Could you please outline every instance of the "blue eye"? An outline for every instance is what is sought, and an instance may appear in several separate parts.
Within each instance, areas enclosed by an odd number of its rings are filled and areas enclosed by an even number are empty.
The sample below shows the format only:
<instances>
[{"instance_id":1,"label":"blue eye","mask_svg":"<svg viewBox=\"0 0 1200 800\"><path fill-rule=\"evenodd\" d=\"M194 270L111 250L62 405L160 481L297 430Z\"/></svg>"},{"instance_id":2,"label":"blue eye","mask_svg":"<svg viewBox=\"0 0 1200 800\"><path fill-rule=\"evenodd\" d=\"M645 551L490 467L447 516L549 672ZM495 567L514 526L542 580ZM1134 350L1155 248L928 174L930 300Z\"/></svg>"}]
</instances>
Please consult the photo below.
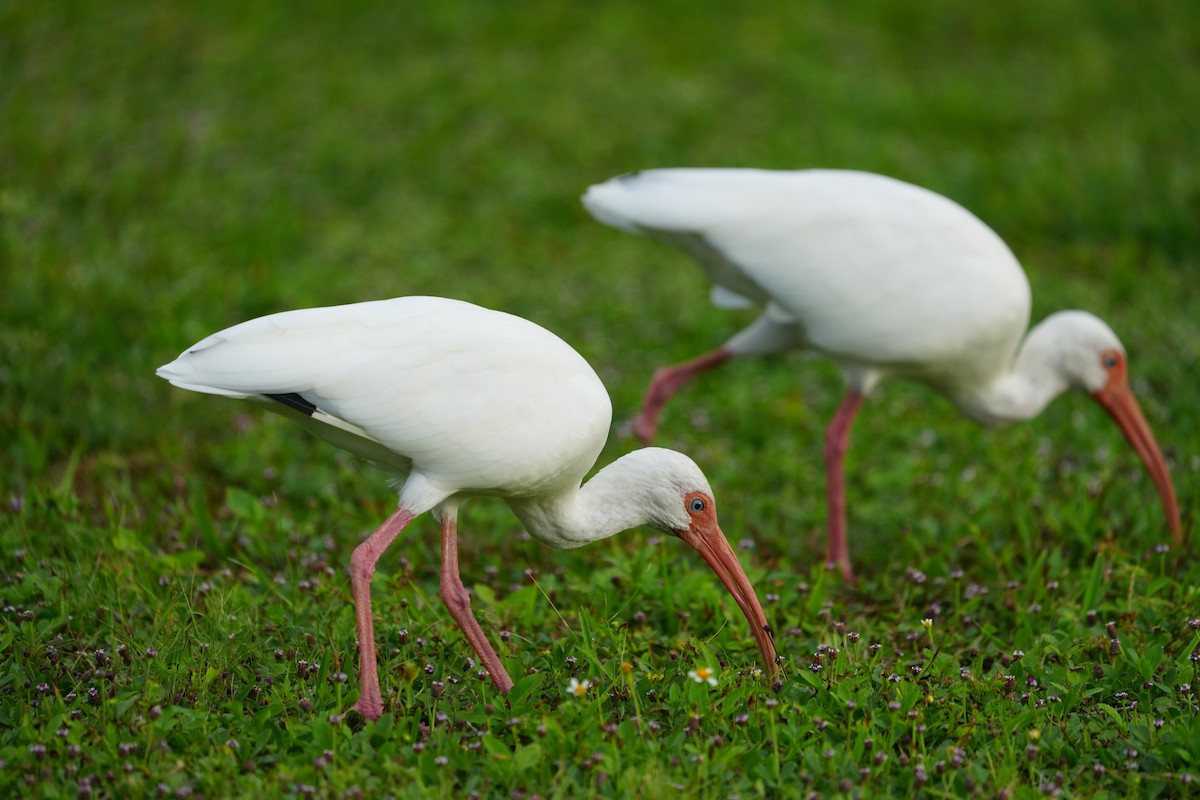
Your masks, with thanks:
<instances>
[{"instance_id":1,"label":"blue eye","mask_svg":"<svg viewBox=\"0 0 1200 800\"><path fill-rule=\"evenodd\" d=\"M1103 358L1103 364L1106 369L1111 369L1117 366L1118 360L1116 356L1110 355Z\"/></svg>"},{"instance_id":2,"label":"blue eye","mask_svg":"<svg viewBox=\"0 0 1200 800\"><path fill-rule=\"evenodd\" d=\"M701 513L705 508L705 502L700 498L693 498L689 504L690 511L695 514Z\"/></svg>"}]
</instances>

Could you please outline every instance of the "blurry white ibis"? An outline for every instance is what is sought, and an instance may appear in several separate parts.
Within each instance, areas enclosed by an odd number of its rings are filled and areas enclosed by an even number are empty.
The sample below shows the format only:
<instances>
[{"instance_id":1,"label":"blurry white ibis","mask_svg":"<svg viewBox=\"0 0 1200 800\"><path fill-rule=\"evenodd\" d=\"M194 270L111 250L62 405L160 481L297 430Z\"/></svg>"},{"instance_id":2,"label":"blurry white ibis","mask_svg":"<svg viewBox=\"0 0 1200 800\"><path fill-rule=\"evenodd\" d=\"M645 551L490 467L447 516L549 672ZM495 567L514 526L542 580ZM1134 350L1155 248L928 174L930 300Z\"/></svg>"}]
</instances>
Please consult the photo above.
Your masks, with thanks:
<instances>
[{"instance_id":1,"label":"blurry white ibis","mask_svg":"<svg viewBox=\"0 0 1200 800\"><path fill-rule=\"evenodd\" d=\"M377 676L370 588L377 561L397 535L418 515L431 510L441 524L442 564L439 595L500 691L509 691L512 682L474 617L458 569L456 520L460 504L471 495L503 497L531 535L556 548L574 548L644 524L677 536L695 548L721 579L748 620L769 674L775 671L775 651L767 621L753 589L718 524L713 493L700 469L688 457L668 449L646 448L625 455L580 485L608 438L612 407L604 386L584 359L557 336L522 318L446 298L408 297L341 306L288 311L244 322L203 339L156 372L175 386L199 392L260 401L331 443L374 462L403 479L397 511L355 549L350 562L360 650L360 696L354 707L368 720L380 717L384 705Z\"/></svg>"},{"instance_id":2,"label":"blurry white ibis","mask_svg":"<svg viewBox=\"0 0 1200 800\"><path fill-rule=\"evenodd\" d=\"M924 381L948 397L964 414L987 425L1034 417L1057 395L1070 387L1087 391L1110 413L1145 464L1159 492L1174 542L1182 541L1180 515L1165 462L1127 382L1125 350L1105 322L1082 310L1054 313L1026 334L1030 311L1030 284L1013 254L995 232L958 204L929 190L876 174L840 170L660 169L621 176L588 188L582 203L600 222L674 244L699 261L713 283L712 300L719 307L764 307L760 317L713 352L655 373L634 428L644 442L653 438L660 409L676 390L700 373L733 358L804 348L831 357L842 371L849 389L825 433L830 561L853 579L846 537L843 461L853 421L864 397L885 377L903 376Z\"/></svg>"}]
</instances>

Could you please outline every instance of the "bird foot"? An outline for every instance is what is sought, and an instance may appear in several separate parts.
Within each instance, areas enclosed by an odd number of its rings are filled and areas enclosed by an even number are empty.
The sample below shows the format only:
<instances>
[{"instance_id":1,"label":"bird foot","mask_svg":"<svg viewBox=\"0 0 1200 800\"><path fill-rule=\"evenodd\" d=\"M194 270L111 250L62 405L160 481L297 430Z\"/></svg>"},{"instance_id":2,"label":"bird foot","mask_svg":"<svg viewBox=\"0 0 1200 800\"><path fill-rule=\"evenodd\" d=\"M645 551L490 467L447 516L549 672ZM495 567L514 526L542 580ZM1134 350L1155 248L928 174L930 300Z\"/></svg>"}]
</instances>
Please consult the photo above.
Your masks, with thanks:
<instances>
[{"instance_id":1,"label":"bird foot","mask_svg":"<svg viewBox=\"0 0 1200 800\"><path fill-rule=\"evenodd\" d=\"M853 587L857 584L857 580L849 563L839 563L838 561L826 559L825 567L828 572L839 572L844 583L849 587Z\"/></svg>"},{"instance_id":2,"label":"bird foot","mask_svg":"<svg viewBox=\"0 0 1200 800\"><path fill-rule=\"evenodd\" d=\"M644 444L648 444L653 441L656 435L657 426L655 417L656 415L643 412L636 417L633 422L633 430L638 439Z\"/></svg>"},{"instance_id":3,"label":"bird foot","mask_svg":"<svg viewBox=\"0 0 1200 800\"><path fill-rule=\"evenodd\" d=\"M342 715L344 717L351 712L357 712L367 720L374 721L378 719L383 714L383 706L381 698L368 699L360 697L356 703Z\"/></svg>"}]
</instances>

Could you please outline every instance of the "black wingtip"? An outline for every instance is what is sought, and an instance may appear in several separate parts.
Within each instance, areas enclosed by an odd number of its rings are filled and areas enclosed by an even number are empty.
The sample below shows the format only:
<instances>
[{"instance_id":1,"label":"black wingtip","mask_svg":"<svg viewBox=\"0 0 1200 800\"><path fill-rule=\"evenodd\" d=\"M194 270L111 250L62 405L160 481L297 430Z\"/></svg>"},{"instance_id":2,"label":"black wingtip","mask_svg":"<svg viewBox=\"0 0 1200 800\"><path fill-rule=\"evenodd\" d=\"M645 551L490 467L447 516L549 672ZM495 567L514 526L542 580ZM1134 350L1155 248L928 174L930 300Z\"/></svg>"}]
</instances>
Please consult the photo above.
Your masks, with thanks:
<instances>
[{"instance_id":1,"label":"black wingtip","mask_svg":"<svg viewBox=\"0 0 1200 800\"><path fill-rule=\"evenodd\" d=\"M267 394L264 396L283 404L308 416L312 416L316 410L316 406L305 399L297 393L289 393L285 394Z\"/></svg>"}]
</instances>

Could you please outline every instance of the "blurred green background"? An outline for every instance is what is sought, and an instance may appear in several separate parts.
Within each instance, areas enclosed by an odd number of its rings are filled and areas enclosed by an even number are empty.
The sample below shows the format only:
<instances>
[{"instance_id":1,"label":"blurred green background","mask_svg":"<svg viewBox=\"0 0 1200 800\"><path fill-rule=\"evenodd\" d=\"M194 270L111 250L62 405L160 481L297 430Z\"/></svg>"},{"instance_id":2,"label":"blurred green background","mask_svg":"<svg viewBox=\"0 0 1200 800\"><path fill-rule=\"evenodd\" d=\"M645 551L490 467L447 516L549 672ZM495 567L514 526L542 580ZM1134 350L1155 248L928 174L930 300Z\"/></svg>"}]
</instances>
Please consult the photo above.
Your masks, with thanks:
<instances>
[{"instance_id":1,"label":"blurred green background","mask_svg":"<svg viewBox=\"0 0 1200 800\"><path fill-rule=\"evenodd\" d=\"M620 409L630 412L652 365L715 343L743 322L707 309L701 274L676 253L601 228L582 212L576 198L588 184L631 169L670 165L827 166L881 171L944 192L976 212L1010 242L1032 276L1036 318L1060 306L1086 307L1109 320L1130 348L1134 372L1170 397L1191 393L1195 352L1193 283L1200 240L1200 77L1197 70L1197 10L1191 2L1081 3L1058 1L966 6L959 3L748 3L701 9L690 3L362 4L4 3L0 47L0 214L3 220L3 424L14 433L3 483L11 490L32 483L72 451L127 456L202 433L178 406L209 418L236 413L206 401L176 397L152 377L152 368L207 332L251 316L287 308L417 293L452 295L524 314L562 334L604 371Z\"/></svg>"},{"instance_id":2,"label":"blurred green background","mask_svg":"<svg viewBox=\"0 0 1200 800\"><path fill-rule=\"evenodd\" d=\"M632 169L672 165L825 166L879 171L944 192L973 210L1008 240L1031 274L1037 319L1056 307L1084 307L1104 317L1124 339L1151 419L1177 463L1184 509L1189 509L1197 434L1194 410L1200 198L1200 84L1196 6L1190 3L842 4L740 4L702 10L686 3L370 4L7 3L3 7L0 150L3 280L1 349L6 490L14 493L51 477L75 456L76 477L101 491L116 479L153 484L176 472L201 468L244 483L268 459L330 459L290 431L283 440L235 437L230 421L246 409L170 392L151 371L207 332L274 310L418 293L452 295L524 315L560 333L597 366L614 396L618 420L632 415L652 368L710 348L747 321L708 307L703 276L678 253L594 224L576 202L586 185ZM818 437L839 390L832 369L793 361L733 366L695 388L673 408L663 441L697 453L704 467L741 476L747 462L765 465L736 497L778 494L804 508L768 509L764 533L820 528ZM918 387L895 385L862 416L851 455L851 481L881 483L883 508L906 501L914 471L966 466L1011 473L1041 436L1087 452L1118 445L1115 431L1062 433L1082 413L1090 429L1102 416L1073 399L1058 402L1040 421L1001 435L976 430ZM931 465L905 453L923 428L933 426L950 457ZM852 489L858 519L871 520L872 494ZM690 405L705 429L691 431L681 416ZM1083 488L1070 481L1046 489L1070 494ZM1004 491L1003 481L987 480L985 493ZM910 513L928 520L928 501Z\"/></svg>"}]
</instances>

